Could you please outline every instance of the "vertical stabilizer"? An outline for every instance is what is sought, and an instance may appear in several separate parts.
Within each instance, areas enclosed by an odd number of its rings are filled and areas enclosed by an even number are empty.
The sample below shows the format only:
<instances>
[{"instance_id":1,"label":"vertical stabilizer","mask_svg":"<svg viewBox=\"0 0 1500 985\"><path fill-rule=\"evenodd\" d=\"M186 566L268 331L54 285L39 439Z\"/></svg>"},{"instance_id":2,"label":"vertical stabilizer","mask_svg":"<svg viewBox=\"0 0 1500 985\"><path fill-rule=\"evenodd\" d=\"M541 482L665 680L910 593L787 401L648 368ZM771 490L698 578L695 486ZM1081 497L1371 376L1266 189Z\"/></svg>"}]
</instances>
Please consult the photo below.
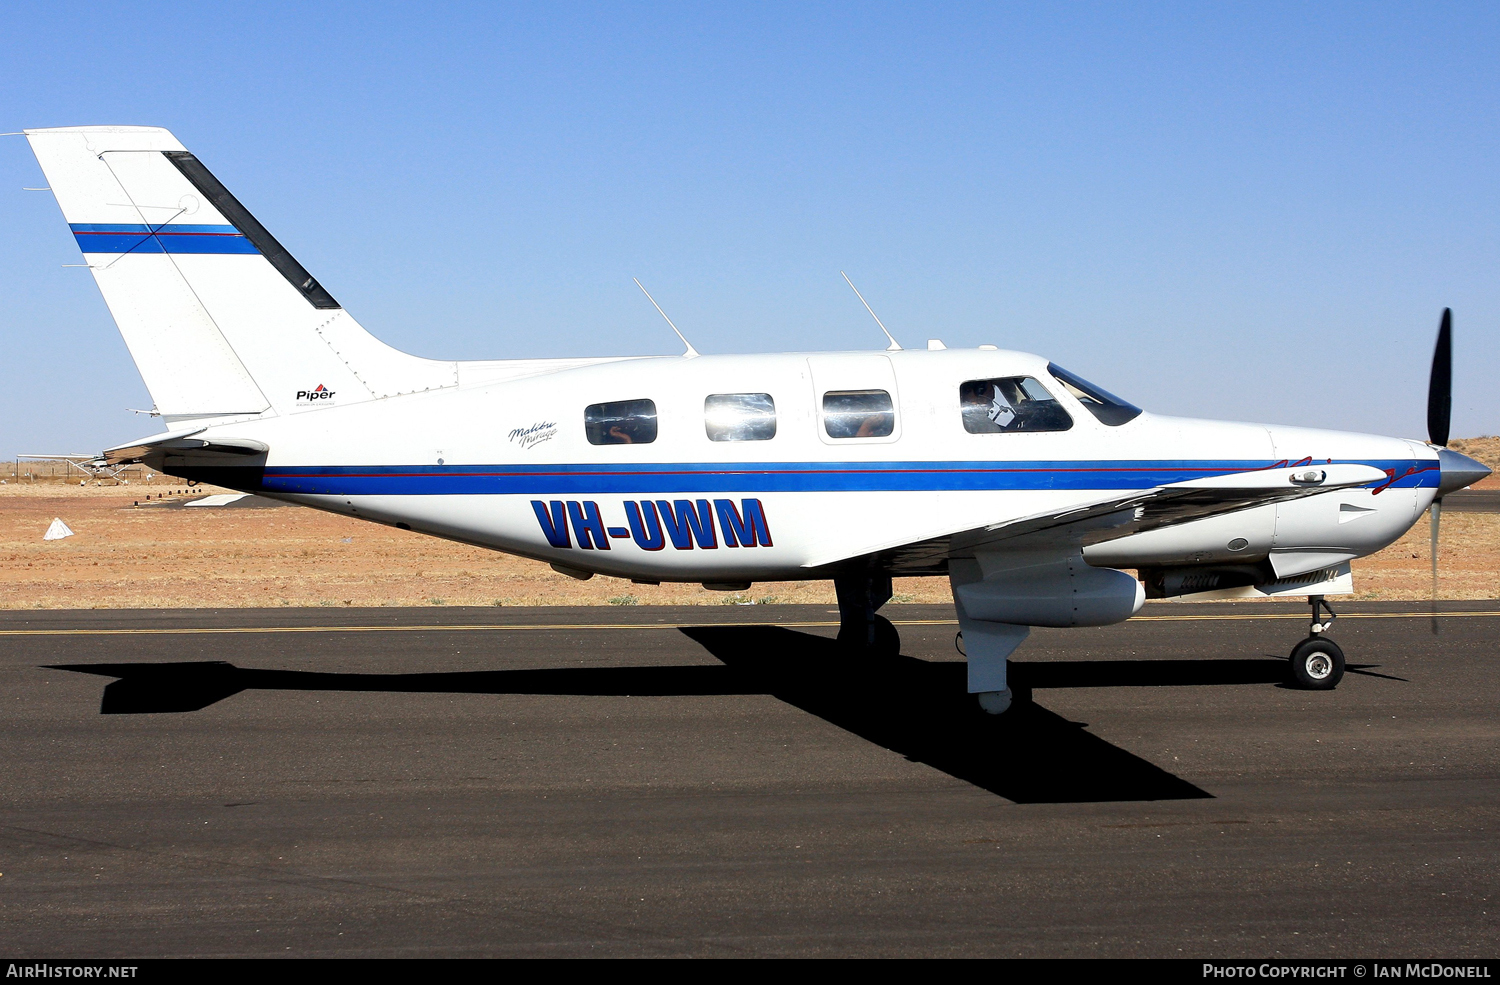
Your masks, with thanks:
<instances>
[{"instance_id":1,"label":"vertical stabilizer","mask_svg":"<svg viewBox=\"0 0 1500 985\"><path fill-rule=\"evenodd\" d=\"M215 177L164 128L84 127L25 132L162 416L170 423L265 413L283 414L456 385L456 364L408 356L372 338Z\"/></svg>"}]
</instances>

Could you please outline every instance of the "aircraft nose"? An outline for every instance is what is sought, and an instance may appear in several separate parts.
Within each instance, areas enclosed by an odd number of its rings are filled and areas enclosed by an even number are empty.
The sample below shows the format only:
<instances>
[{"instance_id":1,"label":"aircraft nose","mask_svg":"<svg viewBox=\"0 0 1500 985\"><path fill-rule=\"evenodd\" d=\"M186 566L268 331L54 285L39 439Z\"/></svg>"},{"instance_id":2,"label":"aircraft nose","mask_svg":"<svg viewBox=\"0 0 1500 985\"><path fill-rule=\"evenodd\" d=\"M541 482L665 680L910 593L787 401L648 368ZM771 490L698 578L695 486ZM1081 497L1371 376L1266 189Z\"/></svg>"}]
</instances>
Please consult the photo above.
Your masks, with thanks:
<instances>
[{"instance_id":1,"label":"aircraft nose","mask_svg":"<svg viewBox=\"0 0 1500 985\"><path fill-rule=\"evenodd\" d=\"M1468 486L1489 476L1492 470L1479 461L1446 448L1439 448L1438 453L1440 472L1439 497Z\"/></svg>"}]
</instances>

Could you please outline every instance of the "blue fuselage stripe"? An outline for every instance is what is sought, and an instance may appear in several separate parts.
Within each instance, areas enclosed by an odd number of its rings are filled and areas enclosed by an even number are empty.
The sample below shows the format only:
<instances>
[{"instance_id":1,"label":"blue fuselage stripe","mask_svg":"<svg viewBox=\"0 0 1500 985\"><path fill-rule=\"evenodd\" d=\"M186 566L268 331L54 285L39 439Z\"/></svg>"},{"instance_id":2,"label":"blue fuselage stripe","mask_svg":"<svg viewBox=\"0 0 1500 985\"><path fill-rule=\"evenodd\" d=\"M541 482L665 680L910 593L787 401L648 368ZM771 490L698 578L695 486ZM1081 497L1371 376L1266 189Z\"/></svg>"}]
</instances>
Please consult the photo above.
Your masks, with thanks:
<instances>
[{"instance_id":1,"label":"blue fuselage stripe","mask_svg":"<svg viewBox=\"0 0 1500 985\"><path fill-rule=\"evenodd\" d=\"M107 224L73 223L70 227L83 253L204 254L259 254L254 245L233 225L211 224L170 224L151 228L143 224Z\"/></svg>"},{"instance_id":2,"label":"blue fuselage stripe","mask_svg":"<svg viewBox=\"0 0 1500 985\"><path fill-rule=\"evenodd\" d=\"M1285 463L1261 461L1060 461L1052 462L730 463L623 465L547 464L543 465L266 467L261 486L265 491L321 495L579 495L632 494L898 491L1115 490L1142 489L1199 478L1261 470ZM1359 462L1384 470L1395 480L1377 484L1401 488L1437 486L1439 473L1436 462L1409 460Z\"/></svg>"}]
</instances>

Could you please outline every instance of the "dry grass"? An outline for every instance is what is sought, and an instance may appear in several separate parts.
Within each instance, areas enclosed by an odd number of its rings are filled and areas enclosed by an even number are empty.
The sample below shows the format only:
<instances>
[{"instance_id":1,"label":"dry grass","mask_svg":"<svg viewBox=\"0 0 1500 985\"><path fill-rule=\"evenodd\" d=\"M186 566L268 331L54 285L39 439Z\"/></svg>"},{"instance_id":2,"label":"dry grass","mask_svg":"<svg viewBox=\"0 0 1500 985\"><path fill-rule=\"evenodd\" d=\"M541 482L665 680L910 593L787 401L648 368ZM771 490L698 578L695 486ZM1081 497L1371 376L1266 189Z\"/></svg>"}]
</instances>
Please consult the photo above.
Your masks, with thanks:
<instances>
[{"instance_id":1,"label":"dry grass","mask_svg":"<svg viewBox=\"0 0 1500 985\"><path fill-rule=\"evenodd\" d=\"M303 508L247 509L131 507L147 488L0 484L0 608L75 608L312 606L712 604L740 601L834 604L832 585L826 582L758 583L744 596L710 592L695 585L640 586L601 575L585 583L557 574L543 564ZM1443 519L1441 595L1451 599L1500 598L1500 515L1448 513ZM1355 564L1355 582L1361 598L1423 599L1429 588L1426 522L1389 549ZM897 602L948 602L946 579L898 579ZM63 518L77 534L60 542L40 539L54 516ZM157 482L150 494L184 487Z\"/></svg>"},{"instance_id":2,"label":"dry grass","mask_svg":"<svg viewBox=\"0 0 1500 985\"><path fill-rule=\"evenodd\" d=\"M1476 459L1500 474L1500 436L1484 436L1479 438L1455 439L1449 443L1452 449ZM1497 480L1491 479L1486 484L1493 483Z\"/></svg>"}]
</instances>

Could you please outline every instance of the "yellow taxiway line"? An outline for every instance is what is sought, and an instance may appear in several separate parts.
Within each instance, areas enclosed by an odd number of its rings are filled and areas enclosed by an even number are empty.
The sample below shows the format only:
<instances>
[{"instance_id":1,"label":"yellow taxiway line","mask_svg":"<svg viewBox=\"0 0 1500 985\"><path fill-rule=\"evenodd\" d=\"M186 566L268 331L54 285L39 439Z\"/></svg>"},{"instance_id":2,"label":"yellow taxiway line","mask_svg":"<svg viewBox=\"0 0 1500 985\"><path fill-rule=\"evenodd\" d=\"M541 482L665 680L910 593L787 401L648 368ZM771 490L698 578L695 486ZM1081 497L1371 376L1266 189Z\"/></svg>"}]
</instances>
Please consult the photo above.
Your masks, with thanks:
<instances>
[{"instance_id":1,"label":"yellow taxiway line","mask_svg":"<svg viewBox=\"0 0 1500 985\"><path fill-rule=\"evenodd\" d=\"M694 627L733 626L779 626L789 628L834 628L840 624L836 621L749 621L718 624L706 622L651 623L486 624L358 626L296 626L181 628L176 627L19 629L0 629L0 636L96 636L318 633L561 631L604 630L616 631L669 630ZM1131 621L1195 622L1257 620L1309 620L1306 613L1270 613L1260 614L1144 615L1133 617ZM1365 612L1340 614L1339 619L1429 619L1432 613L1425 611L1408 612ZM1441 618L1500 618L1498 611L1439 611ZM895 626L957 626L956 619L912 620L892 619Z\"/></svg>"}]
</instances>

